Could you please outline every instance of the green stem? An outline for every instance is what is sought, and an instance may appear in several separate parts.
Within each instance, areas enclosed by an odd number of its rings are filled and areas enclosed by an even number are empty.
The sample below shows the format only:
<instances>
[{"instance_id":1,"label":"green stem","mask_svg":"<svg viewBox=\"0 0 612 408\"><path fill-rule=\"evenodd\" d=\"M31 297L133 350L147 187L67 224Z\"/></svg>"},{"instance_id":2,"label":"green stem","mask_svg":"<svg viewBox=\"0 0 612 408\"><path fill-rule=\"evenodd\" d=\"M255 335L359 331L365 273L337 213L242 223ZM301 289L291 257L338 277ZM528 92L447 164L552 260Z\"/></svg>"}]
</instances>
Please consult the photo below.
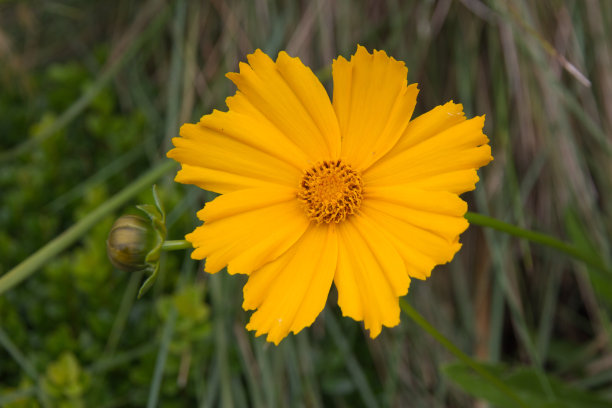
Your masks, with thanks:
<instances>
[{"instance_id":1,"label":"green stem","mask_svg":"<svg viewBox=\"0 0 612 408\"><path fill-rule=\"evenodd\" d=\"M488 381L521 407L528 408L515 392L482 365L478 363L457 347L441 333L435 328L404 299L400 299L400 306L403 312L408 316L423 329L427 332L456 357L471 368L483 378Z\"/></svg>"},{"instance_id":2,"label":"green stem","mask_svg":"<svg viewBox=\"0 0 612 408\"><path fill-rule=\"evenodd\" d=\"M465 216L469 223L476 225L487 227L521 238L526 239L532 242L548 246L564 253L576 259L578 259L594 267L604 271L611 272L602 260L591 253L582 250L577 247L545 234L538 232L527 230L482 214L468 212Z\"/></svg>"},{"instance_id":3,"label":"green stem","mask_svg":"<svg viewBox=\"0 0 612 408\"><path fill-rule=\"evenodd\" d=\"M191 249L193 245L189 242L185 240L166 240L162 245L161 249L164 251L171 251L178 250Z\"/></svg>"},{"instance_id":4,"label":"green stem","mask_svg":"<svg viewBox=\"0 0 612 408\"><path fill-rule=\"evenodd\" d=\"M28 277L73 243L106 216L114 211L146 187L151 185L157 179L175 167L175 162L170 160L166 160L150 170L90 213L67 230L62 233L12 269L4 275L0 277L0 295L13 287Z\"/></svg>"}]
</instances>

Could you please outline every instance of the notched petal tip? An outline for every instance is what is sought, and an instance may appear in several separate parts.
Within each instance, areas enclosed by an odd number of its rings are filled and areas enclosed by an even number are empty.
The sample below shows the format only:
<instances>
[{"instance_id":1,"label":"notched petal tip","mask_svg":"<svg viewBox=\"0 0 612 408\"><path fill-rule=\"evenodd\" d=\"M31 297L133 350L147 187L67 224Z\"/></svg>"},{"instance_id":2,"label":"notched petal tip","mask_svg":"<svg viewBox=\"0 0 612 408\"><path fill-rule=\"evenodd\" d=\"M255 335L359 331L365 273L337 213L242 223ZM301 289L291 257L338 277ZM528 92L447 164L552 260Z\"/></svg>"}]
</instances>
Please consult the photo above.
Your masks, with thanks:
<instances>
[{"instance_id":1,"label":"notched petal tip","mask_svg":"<svg viewBox=\"0 0 612 408\"><path fill-rule=\"evenodd\" d=\"M358 55L361 56L365 56L366 55L371 56L371 55L367 48L364 46L358 43L355 51L354 54L351 55L351 63L353 59L353 58Z\"/></svg>"},{"instance_id":2,"label":"notched petal tip","mask_svg":"<svg viewBox=\"0 0 612 408\"><path fill-rule=\"evenodd\" d=\"M179 129L179 135L183 137L185 136L186 132L187 132L198 125L191 123L184 123ZM205 114L204 116L206 116Z\"/></svg>"},{"instance_id":3,"label":"notched petal tip","mask_svg":"<svg viewBox=\"0 0 612 408\"><path fill-rule=\"evenodd\" d=\"M173 159L175 159L177 153L176 150L178 149L174 148L173 148L166 153L166 157ZM174 138L172 140L174 144L174 140L178 138Z\"/></svg>"},{"instance_id":4,"label":"notched petal tip","mask_svg":"<svg viewBox=\"0 0 612 408\"><path fill-rule=\"evenodd\" d=\"M354 56L358 54L362 55L366 55L370 57L374 57L378 56L390 59L394 61L396 61L404 65L406 64L402 61L398 61L394 58L389 56L384 50L380 50L375 48L372 49L372 52L369 51L367 47L359 44L358 43Z\"/></svg>"},{"instance_id":5,"label":"notched petal tip","mask_svg":"<svg viewBox=\"0 0 612 408\"><path fill-rule=\"evenodd\" d=\"M215 274L222 270L226 264L222 261L224 260L219 260L217 256L215 259L215 257L211 255L207 255L204 265L204 270L206 273Z\"/></svg>"},{"instance_id":6,"label":"notched petal tip","mask_svg":"<svg viewBox=\"0 0 612 408\"><path fill-rule=\"evenodd\" d=\"M264 61L273 63L269 56L262 51L262 50L258 48L252 53L246 56L248 62L240 61L238 64L238 72L229 72L224 75L238 86L237 80L239 82L240 77L253 72L253 66L259 62Z\"/></svg>"},{"instance_id":7,"label":"notched petal tip","mask_svg":"<svg viewBox=\"0 0 612 408\"><path fill-rule=\"evenodd\" d=\"M243 299L242 306L241 306L244 311L256 310L257 306L257 304L251 301L250 302L248 297L243 294ZM247 330L249 326L247 323ZM243 288L243 293L244 291L244 286Z\"/></svg>"},{"instance_id":8,"label":"notched petal tip","mask_svg":"<svg viewBox=\"0 0 612 408\"><path fill-rule=\"evenodd\" d=\"M491 146L488 144L484 144L482 145L477 148L482 150L482 156L481 161L477 163L476 169L478 169L485 166L493 160L492 151Z\"/></svg>"},{"instance_id":9,"label":"notched petal tip","mask_svg":"<svg viewBox=\"0 0 612 408\"><path fill-rule=\"evenodd\" d=\"M259 337L266 334L266 341L269 343L273 343L276 347L285 338L287 337L290 331L288 326L280 319L274 321L268 318L262 317L259 312L255 312L245 327L249 331L255 331L254 337Z\"/></svg>"},{"instance_id":10,"label":"notched petal tip","mask_svg":"<svg viewBox=\"0 0 612 408\"><path fill-rule=\"evenodd\" d=\"M377 328L372 328L368 329L369 335L371 339L375 339L381 333L382 329L382 327L375 327Z\"/></svg>"},{"instance_id":11,"label":"notched petal tip","mask_svg":"<svg viewBox=\"0 0 612 408\"><path fill-rule=\"evenodd\" d=\"M206 257L206 253L203 250L195 237L194 230L194 232L185 235L185 239L192 244L193 248L193 250L190 255L191 259L198 260L202 260Z\"/></svg>"},{"instance_id":12,"label":"notched petal tip","mask_svg":"<svg viewBox=\"0 0 612 408\"><path fill-rule=\"evenodd\" d=\"M269 333L266 338L266 340L268 343L272 343L276 346L278 346L283 339L287 337L288 333L287 333L283 335L278 334L274 335L273 334ZM262 333L259 335L263 335L265 333Z\"/></svg>"},{"instance_id":13,"label":"notched petal tip","mask_svg":"<svg viewBox=\"0 0 612 408\"><path fill-rule=\"evenodd\" d=\"M337 64L344 64L349 63L349 61L341 55L338 55L338 57L332 60L332 67Z\"/></svg>"},{"instance_id":14,"label":"notched petal tip","mask_svg":"<svg viewBox=\"0 0 612 408\"><path fill-rule=\"evenodd\" d=\"M368 330L370 338L373 339L377 338L381 334L383 326L389 328L398 326L400 322L399 314L398 312L397 318L391 321L383 322L377 322L368 326L363 325L365 329Z\"/></svg>"},{"instance_id":15,"label":"notched petal tip","mask_svg":"<svg viewBox=\"0 0 612 408\"><path fill-rule=\"evenodd\" d=\"M251 54L247 54L247 59L249 62L250 64L251 60L258 58L264 58L271 61L271 58L264 52L259 48L256 48Z\"/></svg>"},{"instance_id":16,"label":"notched petal tip","mask_svg":"<svg viewBox=\"0 0 612 408\"><path fill-rule=\"evenodd\" d=\"M485 119L485 115L479 115L481 116L476 116L471 119L473 121L480 125L479 126L481 130L484 128Z\"/></svg>"},{"instance_id":17,"label":"notched petal tip","mask_svg":"<svg viewBox=\"0 0 612 408\"><path fill-rule=\"evenodd\" d=\"M283 335L276 335L268 334L267 338L266 336L266 340L268 343L272 343L276 346L278 346L283 339L286 338L289 333L287 333Z\"/></svg>"},{"instance_id":18,"label":"notched petal tip","mask_svg":"<svg viewBox=\"0 0 612 408\"><path fill-rule=\"evenodd\" d=\"M235 84L239 77L240 77L241 73L237 72L229 72L225 74L226 79L227 78Z\"/></svg>"},{"instance_id":19,"label":"notched petal tip","mask_svg":"<svg viewBox=\"0 0 612 408\"><path fill-rule=\"evenodd\" d=\"M372 49L372 52L369 52L367 48L363 46L358 44L356 51L351 57L351 62L353 62L353 58L358 59L364 58L369 59L373 61L377 59L381 61L386 60L392 64L396 65L399 68L405 70L407 75L408 70L404 61L398 60L393 57L388 55L385 50Z\"/></svg>"},{"instance_id":20,"label":"notched petal tip","mask_svg":"<svg viewBox=\"0 0 612 408\"><path fill-rule=\"evenodd\" d=\"M374 339L380 335L383 327L392 328L398 326L400 322L399 312L396 319L390 320L383 322L372 322L368 325L364 324L364 329L368 331L370 338Z\"/></svg>"},{"instance_id":21,"label":"notched petal tip","mask_svg":"<svg viewBox=\"0 0 612 408\"><path fill-rule=\"evenodd\" d=\"M286 51L280 51L277 56L276 63L283 62L287 62L291 61L299 63L303 65L304 65L299 57L293 57L289 55ZM305 66L308 68L310 67Z\"/></svg>"}]
</instances>

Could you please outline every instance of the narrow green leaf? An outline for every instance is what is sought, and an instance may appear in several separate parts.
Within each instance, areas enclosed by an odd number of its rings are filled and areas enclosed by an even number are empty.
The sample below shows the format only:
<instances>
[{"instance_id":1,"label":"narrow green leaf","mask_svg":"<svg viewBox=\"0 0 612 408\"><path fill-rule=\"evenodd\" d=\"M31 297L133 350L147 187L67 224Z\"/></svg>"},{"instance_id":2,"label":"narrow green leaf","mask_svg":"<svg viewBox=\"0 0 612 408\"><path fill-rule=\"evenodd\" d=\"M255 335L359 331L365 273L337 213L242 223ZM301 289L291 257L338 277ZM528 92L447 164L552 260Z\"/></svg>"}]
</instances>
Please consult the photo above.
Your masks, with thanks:
<instances>
[{"instance_id":1,"label":"narrow green leaf","mask_svg":"<svg viewBox=\"0 0 612 408\"><path fill-rule=\"evenodd\" d=\"M575 388L557 378L550 375L546 375L548 381L556 398L551 400L538 379L538 375L543 375L532 368L522 367L512 369L501 364L493 365L489 364L485 365L480 364L499 378L531 408L549 407L568 408L612 408L612 402L593 392ZM462 362L457 362L445 366L442 370L445 375L465 391L475 397L483 399L500 408L514 408L518 405L491 384L482 380L468 365Z\"/></svg>"},{"instance_id":2,"label":"narrow green leaf","mask_svg":"<svg viewBox=\"0 0 612 408\"><path fill-rule=\"evenodd\" d=\"M142 285L138 293L138 299L140 299L152 286L155 282L157 278L159 270L159 262L156 262L152 268L152 272L151 274L145 281Z\"/></svg>"}]
</instances>

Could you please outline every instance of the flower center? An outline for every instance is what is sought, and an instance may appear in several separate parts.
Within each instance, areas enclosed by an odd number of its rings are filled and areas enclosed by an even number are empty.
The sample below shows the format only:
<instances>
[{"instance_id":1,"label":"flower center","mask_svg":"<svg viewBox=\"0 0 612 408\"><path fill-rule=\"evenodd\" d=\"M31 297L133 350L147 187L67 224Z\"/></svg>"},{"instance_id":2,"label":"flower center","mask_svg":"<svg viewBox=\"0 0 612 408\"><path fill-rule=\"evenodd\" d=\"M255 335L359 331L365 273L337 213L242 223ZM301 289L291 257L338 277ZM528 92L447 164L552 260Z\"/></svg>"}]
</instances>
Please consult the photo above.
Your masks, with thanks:
<instances>
[{"instance_id":1,"label":"flower center","mask_svg":"<svg viewBox=\"0 0 612 408\"><path fill-rule=\"evenodd\" d=\"M354 214L361 204L363 187L360 174L352 169L350 165L344 164L341 160L317 162L311 169L305 171L300 186L297 196L299 201L303 204L307 216L318 223L339 223L349 215Z\"/></svg>"}]
</instances>

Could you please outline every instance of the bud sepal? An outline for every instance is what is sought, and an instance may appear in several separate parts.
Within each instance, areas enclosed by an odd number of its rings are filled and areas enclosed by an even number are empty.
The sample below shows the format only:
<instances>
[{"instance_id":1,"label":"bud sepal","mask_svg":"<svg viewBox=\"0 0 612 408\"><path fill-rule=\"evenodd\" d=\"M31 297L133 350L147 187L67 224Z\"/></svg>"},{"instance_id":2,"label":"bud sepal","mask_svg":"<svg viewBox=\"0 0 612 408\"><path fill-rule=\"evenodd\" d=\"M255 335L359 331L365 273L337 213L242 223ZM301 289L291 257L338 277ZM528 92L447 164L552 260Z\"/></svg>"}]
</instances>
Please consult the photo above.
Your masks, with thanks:
<instances>
[{"instance_id":1,"label":"bud sepal","mask_svg":"<svg viewBox=\"0 0 612 408\"><path fill-rule=\"evenodd\" d=\"M153 185L152 190L155 205L147 204L137 205L136 207L147 215L150 220L153 227L154 235L154 242L152 248L145 257L146 267L143 269L150 274L140 288L138 294L139 300L151 287L157 278L160 266L159 261L162 249L162 246L166 239L167 235L167 231L165 223L166 219L166 214L158 194L156 185Z\"/></svg>"}]
</instances>

